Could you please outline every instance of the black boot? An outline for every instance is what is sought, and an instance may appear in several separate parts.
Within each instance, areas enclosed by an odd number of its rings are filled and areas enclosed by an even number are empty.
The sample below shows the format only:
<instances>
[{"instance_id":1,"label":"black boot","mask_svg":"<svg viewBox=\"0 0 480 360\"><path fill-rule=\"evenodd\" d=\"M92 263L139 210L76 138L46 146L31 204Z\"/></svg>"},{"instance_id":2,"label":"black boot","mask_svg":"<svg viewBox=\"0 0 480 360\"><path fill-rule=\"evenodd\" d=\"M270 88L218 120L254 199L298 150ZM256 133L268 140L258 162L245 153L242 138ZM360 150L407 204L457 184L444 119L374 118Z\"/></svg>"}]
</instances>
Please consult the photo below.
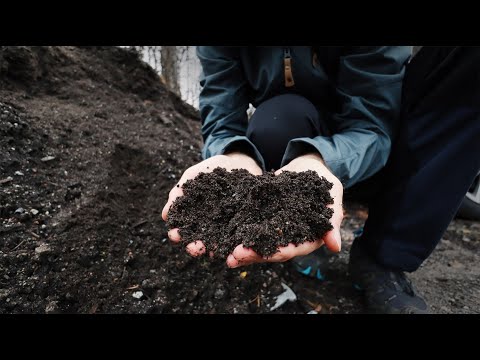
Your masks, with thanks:
<instances>
[{"instance_id":1,"label":"black boot","mask_svg":"<svg viewBox=\"0 0 480 360\"><path fill-rule=\"evenodd\" d=\"M430 312L425 301L417 294L410 281L406 276L404 272L398 271L393 271L377 263L368 253L362 244L361 238L356 238L350 251L349 272L355 288L359 290L363 291L368 311L372 313L401 314L426 314Z\"/></svg>"}]
</instances>

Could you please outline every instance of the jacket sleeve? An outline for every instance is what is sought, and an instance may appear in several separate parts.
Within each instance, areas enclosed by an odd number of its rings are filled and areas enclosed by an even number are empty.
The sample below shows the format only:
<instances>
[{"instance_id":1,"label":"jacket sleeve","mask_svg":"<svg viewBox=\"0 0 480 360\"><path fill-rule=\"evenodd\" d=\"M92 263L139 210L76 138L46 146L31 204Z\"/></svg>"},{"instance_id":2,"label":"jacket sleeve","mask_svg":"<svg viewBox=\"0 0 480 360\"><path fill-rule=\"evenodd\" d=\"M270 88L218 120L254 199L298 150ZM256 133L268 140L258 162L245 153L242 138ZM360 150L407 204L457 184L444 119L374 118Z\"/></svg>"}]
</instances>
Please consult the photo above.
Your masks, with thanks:
<instances>
[{"instance_id":1,"label":"jacket sleeve","mask_svg":"<svg viewBox=\"0 0 480 360\"><path fill-rule=\"evenodd\" d=\"M240 150L252 156L262 168L265 168L263 158L252 142L245 136L248 125L247 109L249 105L248 94L248 86L239 57L239 48L231 47L207 47L199 46L196 51L203 70L200 79L201 90L199 100L200 113L202 121L202 133L204 144L201 155L204 159L224 153L228 150Z\"/></svg>"},{"instance_id":2,"label":"jacket sleeve","mask_svg":"<svg viewBox=\"0 0 480 360\"><path fill-rule=\"evenodd\" d=\"M282 162L282 166L307 151L318 151L331 171L347 188L373 175L385 165L391 149L391 141L397 126L400 108L402 82L406 65L411 53L411 47L358 47L353 49L347 54L340 57L336 85L336 95L341 104L341 110L332 116L329 123L332 136L320 136L313 138L300 138L291 140L288 145Z\"/></svg>"}]
</instances>

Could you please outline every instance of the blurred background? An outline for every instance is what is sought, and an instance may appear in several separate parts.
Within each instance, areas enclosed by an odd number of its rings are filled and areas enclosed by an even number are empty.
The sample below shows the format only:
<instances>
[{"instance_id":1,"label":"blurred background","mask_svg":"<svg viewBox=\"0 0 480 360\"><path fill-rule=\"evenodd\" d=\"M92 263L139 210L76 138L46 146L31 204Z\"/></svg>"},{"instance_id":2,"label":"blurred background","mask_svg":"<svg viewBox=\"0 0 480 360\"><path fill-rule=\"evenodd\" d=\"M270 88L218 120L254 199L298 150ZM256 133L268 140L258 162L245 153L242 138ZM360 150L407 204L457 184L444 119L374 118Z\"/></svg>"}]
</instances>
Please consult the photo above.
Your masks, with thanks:
<instances>
[{"instance_id":1,"label":"blurred background","mask_svg":"<svg viewBox=\"0 0 480 360\"><path fill-rule=\"evenodd\" d=\"M198 109L198 100L200 89L199 80L199 76L201 72L201 67L195 51L196 46L129 46L129 48L134 49L140 53L144 61L157 71L165 85L172 91L181 97L184 101Z\"/></svg>"}]
</instances>

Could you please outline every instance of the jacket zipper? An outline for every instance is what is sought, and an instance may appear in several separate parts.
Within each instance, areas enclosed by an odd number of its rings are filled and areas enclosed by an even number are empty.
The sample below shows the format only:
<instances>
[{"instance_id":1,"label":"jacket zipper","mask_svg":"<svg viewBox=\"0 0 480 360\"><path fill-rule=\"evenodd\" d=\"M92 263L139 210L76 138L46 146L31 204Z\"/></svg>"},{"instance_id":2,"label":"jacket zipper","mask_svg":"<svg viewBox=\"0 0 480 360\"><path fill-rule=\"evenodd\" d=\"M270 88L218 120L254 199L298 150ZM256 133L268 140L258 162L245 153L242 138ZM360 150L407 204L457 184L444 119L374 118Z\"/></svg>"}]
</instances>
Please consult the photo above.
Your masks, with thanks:
<instances>
[{"instance_id":1,"label":"jacket zipper","mask_svg":"<svg viewBox=\"0 0 480 360\"><path fill-rule=\"evenodd\" d=\"M291 63L292 65L290 50L290 48L284 48L284 67L285 83L285 87L291 87L295 85L292 72L292 68Z\"/></svg>"}]
</instances>

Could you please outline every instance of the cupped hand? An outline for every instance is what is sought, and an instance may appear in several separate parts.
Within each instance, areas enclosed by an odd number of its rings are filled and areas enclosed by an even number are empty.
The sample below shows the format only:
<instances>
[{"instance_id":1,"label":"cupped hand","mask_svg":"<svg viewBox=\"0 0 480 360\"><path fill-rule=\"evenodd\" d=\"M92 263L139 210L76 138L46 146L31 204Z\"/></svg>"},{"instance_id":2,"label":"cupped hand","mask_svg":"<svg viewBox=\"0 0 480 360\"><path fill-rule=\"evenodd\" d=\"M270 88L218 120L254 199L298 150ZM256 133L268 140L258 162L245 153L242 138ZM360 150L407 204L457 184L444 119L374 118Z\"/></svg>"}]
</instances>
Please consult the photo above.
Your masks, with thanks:
<instances>
[{"instance_id":1,"label":"cupped hand","mask_svg":"<svg viewBox=\"0 0 480 360\"><path fill-rule=\"evenodd\" d=\"M234 152L227 154L214 156L203 161L189 168L185 171L177 184L170 191L168 200L163 209L162 214L163 221L166 221L170 207L177 198L184 195L183 193L182 186L187 180L195 178L201 172L205 173L212 172L215 168L220 167L224 168L228 171L235 169L245 169L255 175L262 175L262 170L254 159L249 156L239 152ZM193 256L197 256L205 253L205 246L200 240L187 245L186 250ZM168 235L171 241L176 243L180 242L181 238L178 228L169 230Z\"/></svg>"},{"instance_id":2,"label":"cupped hand","mask_svg":"<svg viewBox=\"0 0 480 360\"><path fill-rule=\"evenodd\" d=\"M316 171L319 176L323 176L329 181L333 183L333 188L329 191L334 201L334 203L327 206L335 210L330 221L334 229L327 232L321 239L305 242L299 245L290 244L285 247L279 247L279 251L270 257L266 258L262 257L250 248L246 248L242 245L238 245L231 254L227 257L227 265L232 268L262 262L282 262L290 260L294 257L308 254L325 244L330 251L339 252L341 248L341 241L340 228L343 217L343 186L339 180L331 172L325 165L322 158L317 154L306 154L293 160L287 165L276 171L276 176L283 171L289 171L300 172L310 170Z\"/></svg>"}]
</instances>

